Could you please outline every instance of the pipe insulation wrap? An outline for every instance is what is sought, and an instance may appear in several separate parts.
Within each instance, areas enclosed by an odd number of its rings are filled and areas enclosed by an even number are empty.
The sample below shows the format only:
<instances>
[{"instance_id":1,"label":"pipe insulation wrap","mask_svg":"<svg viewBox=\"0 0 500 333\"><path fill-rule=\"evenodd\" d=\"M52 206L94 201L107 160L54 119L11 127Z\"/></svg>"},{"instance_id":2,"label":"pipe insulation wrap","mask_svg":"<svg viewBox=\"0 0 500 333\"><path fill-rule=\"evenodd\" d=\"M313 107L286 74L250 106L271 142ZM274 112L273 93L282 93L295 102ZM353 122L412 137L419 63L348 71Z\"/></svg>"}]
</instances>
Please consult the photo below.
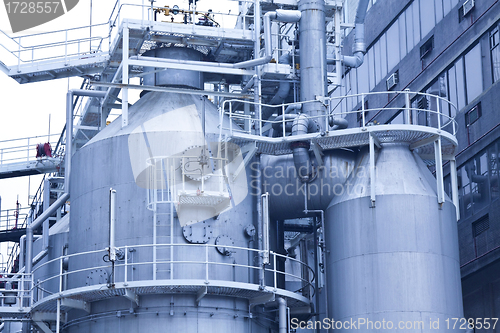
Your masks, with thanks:
<instances>
[{"instance_id":1,"label":"pipe insulation wrap","mask_svg":"<svg viewBox=\"0 0 500 333\"><path fill-rule=\"evenodd\" d=\"M290 91L291 85L290 81L281 81L278 90L269 103L269 104L274 105L282 104L287 97ZM262 112L262 120L268 120L277 109L279 114L279 110L277 108L269 107L265 107ZM290 64L291 56L289 52L288 52L279 57L278 62L282 64Z\"/></svg>"},{"instance_id":2,"label":"pipe insulation wrap","mask_svg":"<svg viewBox=\"0 0 500 333\"><path fill-rule=\"evenodd\" d=\"M353 46L352 51L354 56L343 56L342 60L345 66L353 68L358 68L363 64L364 60L364 56L366 52L365 37L365 28L364 23L369 2L369 0L360 0L358 6L355 21L355 28L354 32L355 34Z\"/></svg>"},{"instance_id":3,"label":"pipe insulation wrap","mask_svg":"<svg viewBox=\"0 0 500 333\"><path fill-rule=\"evenodd\" d=\"M310 179L311 163L308 147L303 146L293 147L293 154L294 164L298 175L301 181L305 182ZM294 120L292 126L292 135L302 135L308 133L309 118L304 114L299 114Z\"/></svg>"},{"instance_id":4,"label":"pipe insulation wrap","mask_svg":"<svg viewBox=\"0 0 500 333\"><path fill-rule=\"evenodd\" d=\"M301 17L301 12L297 10L288 10L278 9L275 11L276 15L275 19L282 22L291 23L292 23L300 21Z\"/></svg>"}]
</instances>

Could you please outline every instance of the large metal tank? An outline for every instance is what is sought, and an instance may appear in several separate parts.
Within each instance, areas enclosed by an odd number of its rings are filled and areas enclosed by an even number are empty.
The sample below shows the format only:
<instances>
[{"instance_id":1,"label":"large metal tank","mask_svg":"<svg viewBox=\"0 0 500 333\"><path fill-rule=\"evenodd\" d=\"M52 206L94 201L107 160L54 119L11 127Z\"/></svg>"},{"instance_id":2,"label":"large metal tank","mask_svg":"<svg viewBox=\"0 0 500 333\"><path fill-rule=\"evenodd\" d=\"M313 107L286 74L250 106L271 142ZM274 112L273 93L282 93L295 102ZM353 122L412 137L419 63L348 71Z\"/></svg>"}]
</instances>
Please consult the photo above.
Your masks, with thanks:
<instances>
[{"instance_id":1,"label":"large metal tank","mask_svg":"<svg viewBox=\"0 0 500 333\"><path fill-rule=\"evenodd\" d=\"M375 182L376 192L376 208L370 208L369 152L365 150L361 153L352 176L348 180L344 194L334 198L326 212L325 228L328 252L326 256L329 317L341 322L366 322L357 328L364 332L417 332L456 331L447 329L445 320L449 318L461 318L463 314L460 277L457 225L454 204L448 199L439 209L436 192L436 181L420 158L411 152L406 144L384 144L377 157ZM339 332L352 331L344 326ZM405 329L399 329L399 323L403 323Z\"/></svg>"},{"instance_id":2,"label":"large metal tank","mask_svg":"<svg viewBox=\"0 0 500 333\"><path fill-rule=\"evenodd\" d=\"M104 129L75 154L72 161L71 190L71 214L69 240L69 254L105 249L110 243L109 204L111 187L116 191L116 232L115 239L117 247L131 246L126 252L128 267L124 269L125 257L123 252L113 272L102 251L69 258L68 288L92 288L97 285L99 294L115 288L111 282L123 282L126 274L130 287L141 284L140 307L131 308L131 301L122 296L93 301L90 315L74 310L69 315L68 332L103 332L113 330L121 332L162 331L166 330L193 332L267 332L272 321L255 324L249 317L249 304L247 299L219 290L221 296L195 293L210 281L225 281L229 283L255 283L254 270L247 267L257 265L256 252L226 248L231 245L253 249L257 243L252 237L257 219L255 211L257 200L247 189L247 169L235 174L240 158L237 147L233 147L231 160L237 164L224 168L215 161L208 161L202 168L211 168L222 174L221 168L228 172L226 184L222 188L216 177L182 176L181 170L192 170L199 166L199 160L183 160L183 156L198 154L205 148L211 156L217 155L219 133L219 111L206 97L169 93L152 92L144 94L129 110L129 125L123 128L117 120ZM229 186L231 195L210 213L198 200L205 196L218 199L227 191ZM182 195L200 207L188 209L189 203L182 205ZM167 203L168 191L175 195L175 203ZM177 285L162 289L154 285ZM181 157L172 163L170 156ZM221 246L205 248L204 244ZM206 260L210 261L208 277ZM172 174L164 177L171 167ZM178 263L170 264L171 259Z\"/></svg>"}]
</instances>

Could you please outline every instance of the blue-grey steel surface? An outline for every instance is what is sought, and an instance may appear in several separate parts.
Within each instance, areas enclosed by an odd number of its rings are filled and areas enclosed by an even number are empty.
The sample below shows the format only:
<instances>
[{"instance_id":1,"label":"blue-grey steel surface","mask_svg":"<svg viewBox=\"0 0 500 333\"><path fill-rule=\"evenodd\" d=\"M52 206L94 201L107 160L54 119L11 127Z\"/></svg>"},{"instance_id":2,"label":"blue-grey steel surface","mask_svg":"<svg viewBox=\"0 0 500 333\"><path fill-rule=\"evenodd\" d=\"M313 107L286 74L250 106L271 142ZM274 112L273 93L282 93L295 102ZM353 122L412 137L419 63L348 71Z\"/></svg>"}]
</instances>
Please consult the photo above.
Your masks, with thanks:
<instances>
[{"instance_id":1,"label":"blue-grey steel surface","mask_svg":"<svg viewBox=\"0 0 500 333\"><path fill-rule=\"evenodd\" d=\"M430 327L430 321L440 320L440 332L457 330L446 330L446 318L460 318L463 314L455 208L449 199L439 208L436 196L435 179L417 155L411 153L405 144L384 144L376 160L376 208L370 208L369 152L361 153L352 176L348 180L351 191L334 198L327 211L325 225L327 252L326 260L329 308L329 317L339 320L346 320L363 318L374 322L391 321L395 327L401 322L423 322L424 329L413 328L404 332L436 332ZM365 328L364 332L379 331ZM338 330L345 333L349 330Z\"/></svg>"}]
</instances>

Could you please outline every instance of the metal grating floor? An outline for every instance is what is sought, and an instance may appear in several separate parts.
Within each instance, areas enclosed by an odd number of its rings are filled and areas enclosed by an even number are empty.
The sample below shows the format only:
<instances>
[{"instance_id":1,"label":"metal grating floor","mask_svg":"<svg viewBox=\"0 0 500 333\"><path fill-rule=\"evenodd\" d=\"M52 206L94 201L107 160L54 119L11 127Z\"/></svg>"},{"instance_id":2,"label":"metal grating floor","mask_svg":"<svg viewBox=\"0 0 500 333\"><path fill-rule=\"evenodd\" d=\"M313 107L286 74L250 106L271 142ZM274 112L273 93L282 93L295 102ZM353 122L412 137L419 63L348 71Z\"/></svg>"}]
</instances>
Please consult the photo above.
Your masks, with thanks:
<instances>
[{"instance_id":1,"label":"metal grating floor","mask_svg":"<svg viewBox=\"0 0 500 333\"><path fill-rule=\"evenodd\" d=\"M369 145L369 139L371 135L382 144L387 143L405 143L411 146L415 146L414 150L429 164L433 164L433 159L428 156L434 156L434 140L441 136L442 155L447 156L454 155L457 145L457 140L452 134L430 127L415 125L379 125L362 128L353 128L329 132L324 135L317 134L310 134L293 137L289 136L284 138L271 138L254 135L235 133L229 140L241 146L252 142L256 142L258 153L272 155L280 155L291 154L290 143L297 141L308 141L317 145L323 150L360 147Z\"/></svg>"},{"instance_id":2,"label":"metal grating floor","mask_svg":"<svg viewBox=\"0 0 500 333\"><path fill-rule=\"evenodd\" d=\"M123 283L118 284L113 288L109 288L105 285L98 285L65 291L58 295L51 295L33 305L32 312L57 312L57 296L90 303L110 298L124 296L125 290L129 290L140 296L146 295L177 294L188 294L195 295L199 292L201 288L207 287L207 295L218 296L226 296L251 300L265 294L274 293L275 295L287 298L288 307L295 308L309 307L310 303L308 299L297 293L281 289L275 289L272 287L267 287L263 290L259 290L259 285L244 283L237 283L229 281L211 281L207 284L202 280L191 280L187 281L175 280L158 280L154 281L146 281L130 282L126 285ZM66 312L72 309L66 306L62 306L61 311Z\"/></svg>"}]
</instances>

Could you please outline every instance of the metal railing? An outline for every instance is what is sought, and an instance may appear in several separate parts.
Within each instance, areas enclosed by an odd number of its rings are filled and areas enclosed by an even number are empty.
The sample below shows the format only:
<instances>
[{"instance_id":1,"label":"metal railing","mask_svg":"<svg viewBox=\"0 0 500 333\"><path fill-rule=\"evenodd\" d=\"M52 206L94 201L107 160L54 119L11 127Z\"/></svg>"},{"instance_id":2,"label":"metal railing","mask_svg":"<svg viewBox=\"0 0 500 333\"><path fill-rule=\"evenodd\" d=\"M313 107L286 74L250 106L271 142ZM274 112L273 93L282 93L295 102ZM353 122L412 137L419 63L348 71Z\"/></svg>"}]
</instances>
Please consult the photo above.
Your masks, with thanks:
<instances>
[{"instance_id":1,"label":"metal railing","mask_svg":"<svg viewBox=\"0 0 500 333\"><path fill-rule=\"evenodd\" d=\"M7 164L15 163L28 162L36 160L36 154L37 156L36 148L37 144L41 144L46 143L48 139L51 146L53 149L57 144L57 139L59 139L59 134L52 134L46 135L22 138L0 141L0 166ZM53 157L62 158L61 156L54 155L53 151Z\"/></svg>"},{"instance_id":2,"label":"metal railing","mask_svg":"<svg viewBox=\"0 0 500 333\"><path fill-rule=\"evenodd\" d=\"M187 166L191 163L200 163L200 155L192 155L172 156L168 157L162 156L147 159L147 163L149 168L148 177L148 209L153 209L155 204L168 203L178 203L178 194L186 193L186 182L190 181L189 177L196 177L201 180L201 185L197 190L199 196L207 190L216 190L219 193L227 192L226 186L227 182L227 177L223 171L228 162L228 159L219 154L220 157L208 156L208 147L204 155L208 158L204 165L210 170L206 170L202 166L193 170L188 170ZM215 184L218 188L214 189L214 183L210 181L210 186L207 186L207 179L213 178L217 180ZM180 175L176 175L180 164ZM211 169L211 165L214 165L214 170Z\"/></svg>"},{"instance_id":3,"label":"metal railing","mask_svg":"<svg viewBox=\"0 0 500 333\"><path fill-rule=\"evenodd\" d=\"M324 124L324 128L330 129L329 121L331 117L346 118L350 120L350 124L356 123L356 127L365 128L372 125L377 125L376 121L368 122L366 117L371 112L376 112L379 117L385 116L394 118L402 114L401 124L416 125L435 128L456 135L458 125L454 118L448 114L457 114L457 109L454 104L442 97L426 93L406 91L386 91L357 94L337 97L330 97L319 100L291 103L277 105L261 104L253 102L233 99L224 101L221 109L220 122L220 131L229 130L231 136L236 132L264 136L273 125L279 124L280 130L272 134L276 137L286 137L288 133L285 128L293 123L293 119L287 119L283 116L281 120L263 120L259 114L263 108L270 108L275 109L274 114L284 114L289 106L317 103L324 103L328 112L318 116L308 116L308 118L313 119L320 124ZM402 106L389 106L386 100L398 98L403 99ZM428 105L434 108L421 108L413 106L421 99L426 99ZM253 105L253 115L243 114L243 104ZM249 122L248 130L243 130L234 126L235 122ZM223 115L227 115L230 121L225 123ZM366 108L366 102L370 98L370 106ZM233 109L234 104L239 106L237 110ZM378 100L380 105L376 104Z\"/></svg>"},{"instance_id":4,"label":"metal railing","mask_svg":"<svg viewBox=\"0 0 500 333\"><path fill-rule=\"evenodd\" d=\"M97 250L62 256L43 263L33 270L33 276L43 271L41 275L50 277L35 281L31 290L32 301L34 305L50 295L92 284L114 286L119 283L127 285L132 282L157 281L166 280L175 281L175 285L189 285L190 281L198 279L208 283L212 280L227 281L253 285L252 279L253 272L263 270L267 281L266 286L275 290L284 288L279 282L280 278L290 281L299 282L301 287L291 292L301 293L307 288L313 292L304 294L312 296L314 292L314 287L315 274L312 268L299 260L270 251L270 265L260 267L249 264L237 264L234 260L230 262L222 260L218 261L210 259L217 248L223 247L231 255L225 258L237 257L242 258L249 262L258 262L257 258L263 252L255 249L225 245L203 244L146 244L140 245L119 247L118 252L122 258L113 264L106 259L108 255L108 249ZM290 260L300 265L300 275L278 270L277 262L281 260ZM90 273L97 270L106 271L107 280L96 283L85 283ZM161 249L165 249L177 253L166 258L157 259L153 252ZM152 271L162 265L168 272L163 279L157 277ZM232 274L233 269L247 270L247 274ZM194 259L185 254L195 251L199 255ZM225 266L232 269L226 276L221 272ZM134 252L136 257L149 258L152 260L134 261ZM194 277L187 267L196 267ZM305 279L302 274L311 277Z\"/></svg>"},{"instance_id":5,"label":"metal railing","mask_svg":"<svg viewBox=\"0 0 500 333\"><path fill-rule=\"evenodd\" d=\"M2 273L0 276L0 306L2 307L6 306L20 308L30 308L32 304L31 290L33 290L32 274L20 274L22 273L10 274Z\"/></svg>"},{"instance_id":6,"label":"metal railing","mask_svg":"<svg viewBox=\"0 0 500 333\"><path fill-rule=\"evenodd\" d=\"M18 66L31 63L50 60L51 61L64 60L67 65L69 58L79 58L92 57L97 54L110 52L112 43L116 42L116 37L119 33L119 28L124 18L140 20L154 20L154 11L164 10L165 7L150 6L143 0L139 4L135 1L128 1L116 0L107 22L62 30L32 34L16 37L11 37L4 32L0 30L0 54L5 54L10 58L5 60L7 66ZM242 20L241 29L245 29L248 17L235 11L226 13L213 11L193 10L178 8L182 12L186 13L191 19L185 24L198 25L200 17L209 16L222 27L234 26L240 16ZM176 17L183 17L181 13Z\"/></svg>"},{"instance_id":7,"label":"metal railing","mask_svg":"<svg viewBox=\"0 0 500 333\"><path fill-rule=\"evenodd\" d=\"M18 228L23 228L25 224L25 220L28 215L31 208L29 207L24 207L17 209L9 209L0 211L0 231L6 230L10 230Z\"/></svg>"}]
</instances>

